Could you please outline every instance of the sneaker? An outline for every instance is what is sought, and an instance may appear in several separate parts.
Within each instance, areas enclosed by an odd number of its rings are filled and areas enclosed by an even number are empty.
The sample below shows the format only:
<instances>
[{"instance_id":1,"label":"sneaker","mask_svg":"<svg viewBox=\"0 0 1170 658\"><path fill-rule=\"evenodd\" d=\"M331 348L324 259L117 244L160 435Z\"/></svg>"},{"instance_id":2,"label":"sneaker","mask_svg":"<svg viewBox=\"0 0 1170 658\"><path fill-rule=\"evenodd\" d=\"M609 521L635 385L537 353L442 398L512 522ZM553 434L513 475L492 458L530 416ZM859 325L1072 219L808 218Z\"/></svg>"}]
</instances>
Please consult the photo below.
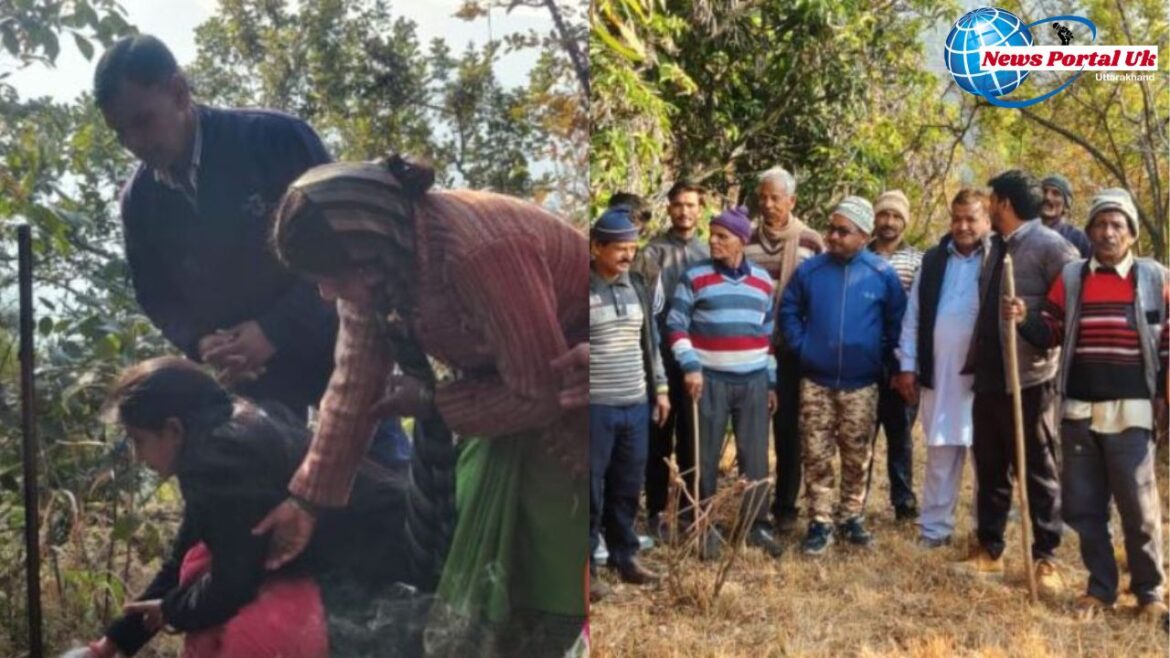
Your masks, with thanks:
<instances>
[{"instance_id":1,"label":"sneaker","mask_svg":"<svg viewBox=\"0 0 1170 658\"><path fill-rule=\"evenodd\" d=\"M900 505L896 505L894 509L895 513L895 520L898 522L914 522L919 516L919 511L915 504L913 502Z\"/></svg>"},{"instance_id":2,"label":"sneaker","mask_svg":"<svg viewBox=\"0 0 1170 658\"><path fill-rule=\"evenodd\" d=\"M951 545L951 536L947 536L938 538L933 538L922 536L919 537L917 543L919 547L931 550Z\"/></svg>"},{"instance_id":3,"label":"sneaker","mask_svg":"<svg viewBox=\"0 0 1170 658\"><path fill-rule=\"evenodd\" d=\"M802 544L802 551L807 555L821 555L833 542L833 528L831 524L827 523L814 522L810 522L808 532Z\"/></svg>"},{"instance_id":4,"label":"sneaker","mask_svg":"<svg viewBox=\"0 0 1170 658\"><path fill-rule=\"evenodd\" d=\"M775 537L769 528L762 525L756 525L750 532L746 540L747 545L761 548L766 553L771 557L778 558L784 553L784 547Z\"/></svg>"},{"instance_id":5,"label":"sneaker","mask_svg":"<svg viewBox=\"0 0 1170 658\"><path fill-rule=\"evenodd\" d=\"M609 557L609 551L603 537L599 542L597 549L593 552L592 557L594 563L598 565L603 565L607 564Z\"/></svg>"},{"instance_id":6,"label":"sneaker","mask_svg":"<svg viewBox=\"0 0 1170 658\"><path fill-rule=\"evenodd\" d=\"M986 578L1002 578L1004 573L1004 563L1002 555L998 558L992 558L985 548L980 547L973 552L972 556L962 561L952 564L952 570L968 575Z\"/></svg>"},{"instance_id":7,"label":"sneaker","mask_svg":"<svg viewBox=\"0 0 1170 658\"><path fill-rule=\"evenodd\" d=\"M1048 559L1040 559L1035 562L1035 578L1039 592L1048 596L1054 596L1060 593L1063 588L1063 580L1054 562Z\"/></svg>"},{"instance_id":8,"label":"sneaker","mask_svg":"<svg viewBox=\"0 0 1170 658\"><path fill-rule=\"evenodd\" d=\"M1138 618L1144 622L1157 623L1166 624L1167 616L1170 612L1165 604L1162 601L1154 600L1141 605L1138 609Z\"/></svg>"},{"instance_id":9,"label":"sneaker","mask_svg":"<svg viewBox=\"0 0 1170 658\"><path fill-rule=\"evenodd\" d=\"M647 535L637 535L639 543L639 550L643 551L647 551L655 547L655 542L653 538Z\"/></svg>"},{"instance_id":10,"label":"sneaker","mask_svg":"<svg viewBox=\"0 0 1170 658\"><path fill-rule=\"evenodd\" d=\"M719 559L721 554L721 545L723 542L723 538L716 528L712 527L708 529L700 547L700 560L705 561L714 561Z\"/></svg>"},{"instance_id":11,"label":"sneaker","mask_svg":"<svg viewBox=\"0 0 1170 658\"><path fill-rule=\"evenodd\" d=\"M849 543L858 546L868 546L872 544L874 536L865 529L862 521L859 517L855 517L846 521L838 526L838 530Z\"/></svg>"},{"instance_id":12,"label":"sneaker","mask_svg":"<svg viewBox=\"0 0 1170 658\"><path fill-rule=\"evenodd\" d=\"M652 584L660 580L660 576L656 573L643 566L635 557L628 560L615 563L612 567L617 573L623 582L638 585Z\"/></svg>"}]
</instances>

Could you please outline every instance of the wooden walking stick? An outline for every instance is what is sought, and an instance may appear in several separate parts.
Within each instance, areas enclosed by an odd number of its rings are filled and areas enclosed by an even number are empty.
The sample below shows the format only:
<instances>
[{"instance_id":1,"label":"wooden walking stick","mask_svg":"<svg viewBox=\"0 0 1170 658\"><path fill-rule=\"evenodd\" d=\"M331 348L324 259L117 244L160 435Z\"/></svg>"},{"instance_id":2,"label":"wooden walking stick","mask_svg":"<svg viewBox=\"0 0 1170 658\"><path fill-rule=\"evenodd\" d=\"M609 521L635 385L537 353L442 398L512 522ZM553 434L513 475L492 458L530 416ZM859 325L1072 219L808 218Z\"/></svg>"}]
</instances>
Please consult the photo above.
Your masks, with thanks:
<instances>
[{"instance_id":1,"label":"wooden walking stick","mask_svg":"<svg viewBox=\"0 0 1170 658\"><path fill-rule=\"evenodd\" d=\"M700 452L700 441L699 422L698 399L692 399L693 442L694 480L694 497L695 517L696 527L698 527L700 517L699 514L701 465Z\"/></svg>"},{"instance_id":2,"label":"wooden walking stick","mask_svg":"<svg viewBox=\"0 0 1170 658\"><path fill-rule=\"evenodd\" d=\"M1009 361L1008 374L1012 400L1016 462L1016 482L1019 498L1023 550L1027 572L1030 595L1033 603L1038 602L1038 592L1031 551L1032 535L1030 512L1026 485L1027 477L1026 455L1024 439L1022 399L1018 368L1016 323L1012 322L1006 334ZM1003 272L1005 292L1008 298L1015 298L1014 273L1012 259L1009 253L1004 259Z\"/></svg>"}]
</instances>

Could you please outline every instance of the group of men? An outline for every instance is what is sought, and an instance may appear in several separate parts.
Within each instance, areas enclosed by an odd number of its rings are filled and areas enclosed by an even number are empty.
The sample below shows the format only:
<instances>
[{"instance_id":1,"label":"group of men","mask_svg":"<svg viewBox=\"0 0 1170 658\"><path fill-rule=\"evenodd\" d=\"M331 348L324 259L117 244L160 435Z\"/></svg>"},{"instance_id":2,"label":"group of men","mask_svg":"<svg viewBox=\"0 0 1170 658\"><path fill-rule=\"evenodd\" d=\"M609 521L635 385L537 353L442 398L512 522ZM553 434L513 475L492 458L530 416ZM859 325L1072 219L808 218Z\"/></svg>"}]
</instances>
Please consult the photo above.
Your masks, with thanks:
<instances>
[{"instance_id":1,"label":"group of men","mask_svg":"<svg viewBox=\"0 0 1170 658\"><path fill-rule=\"evenodd\" d=\"M832 207L823 237L795 216L796 180L780 166L762 173L756 193L757 225L743 208L727 208L710 219L708 245L698 237L705 190L682 181L668 192L669 229L637 248L650 213L646 202L631 194L617 194L591 230L591 549L596 550L604 533L609 565L627 583L652 583L658 576L639 562L635 522L644 485L649 534L664 540L670 455L686 476L699 472L699 505L713 497L729 419L740 475L753 482L769 478L767 433L771 423L776 460L770 524L761 501L749 495L739 510L750 527L745 542L779 558L797 523L801 480L808 526L800 547L808 555L822 554L837 540L864 547L874 541L864 521L877 428L885 429L891 502L896 520L917 522L925 550L950 545L964 462L970 450L975 456L977 541L955 569L982 576L1003 576L1004 537L1012 500L1015 434L1009 365L1018 362L1035 571L1043 591L1063 587L1054 559L1065 521L1081 536L1081 555L1091 577L1079 604L1090 609L1112 608L1118 597L1118 578L1109 527L1109 500L1118 503L1134 594L1144 616L1164 617L1160 506L1154 480L1154 431L1166 398L1168 273L1162 265L1133 254L1141 223L1131 196L1123 189L1103 189L1093 199L1081 231L1071 220L1072 185L1058 174L1041 180L1016 169L989 180L990 192L964 188L951 200L951 230L923 254L905 240L911 205L903 191L889 190L873 201L849 195ZM911 427L920 412L926 447L925 480L920 509L913 488ZM701 559L715 558L726 543L715 527L699 540ZM1004 262L1011 254L1015 297L1007 297ZM1008 355L1008 332L1019 331L1017 355ZM590 596L603 597L607 588L594 576ZM684 525L695 518L688 506L682 513Z\"/></svg>"}]
</instances>

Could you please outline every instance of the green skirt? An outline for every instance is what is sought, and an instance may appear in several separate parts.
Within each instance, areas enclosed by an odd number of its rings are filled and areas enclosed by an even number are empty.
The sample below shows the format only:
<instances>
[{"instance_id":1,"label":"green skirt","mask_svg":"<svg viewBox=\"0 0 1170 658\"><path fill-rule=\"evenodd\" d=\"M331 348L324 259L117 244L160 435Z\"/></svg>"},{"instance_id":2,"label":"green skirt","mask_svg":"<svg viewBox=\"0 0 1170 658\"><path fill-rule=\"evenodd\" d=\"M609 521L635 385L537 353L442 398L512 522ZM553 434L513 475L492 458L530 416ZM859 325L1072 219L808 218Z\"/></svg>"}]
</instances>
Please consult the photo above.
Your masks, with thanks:
<instances>
[{"instance_id":1,"label":"green skirt","mask_svg":"<svg viewBox=\"0 0 1170 658\"><path fill-rule=\"evenodd\" d=\"M456 501L458 520L424 641L428 655L495 655L562 656L581 634L586 614L585 578L588 548L588 480L571 478L546 451L538 434L529 433L484 439L467 439L461 444L456 479Z\"/></svg>"}]
</instances>

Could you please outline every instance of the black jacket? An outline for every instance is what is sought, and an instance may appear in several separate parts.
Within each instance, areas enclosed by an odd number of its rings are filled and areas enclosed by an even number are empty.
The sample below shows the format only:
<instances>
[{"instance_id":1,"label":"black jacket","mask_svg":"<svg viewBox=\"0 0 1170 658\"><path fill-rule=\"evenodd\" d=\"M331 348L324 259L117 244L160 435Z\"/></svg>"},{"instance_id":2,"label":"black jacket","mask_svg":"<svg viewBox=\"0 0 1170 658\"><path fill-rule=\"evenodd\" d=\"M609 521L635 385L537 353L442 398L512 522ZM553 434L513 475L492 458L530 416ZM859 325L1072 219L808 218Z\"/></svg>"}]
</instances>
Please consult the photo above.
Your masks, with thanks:
<instances>
[{"instance_id":1,"label":"black jacket","mask_svg":"<svg viewBox=\"0 0 1170 658\"><path fill-rule=\"evenodd\" d=\"M237 392L253 399L279 401L300 416L321 398L331 372L337 325L336 309L321 300L313 286L282 267L269 247L270 216L290 183L307 169L331 160L317 135L303 121L281 113L256 110L227 110L197 106L202 144L194 200L157 180L154 170L142 163L123 190L121 204L126 254L136 298L145 313L166 338L190 358L198 360L198 341L209 333L255 319L277 351L260 380L239 388Z\"/></svg>"},{"instance_id":2,"label":"black jacket","mask_svg":"<svg viewBox=\"0 0 1170 658\"><path fill-rule=\"evenodd\" d=\"M195 423L187 431L176 474L184 501L183 519L169 557L138 600L162 599L162 610L170 627L186 632L222 625L255 597L267 573L264 564L271 535L253 536L250 529L287 496L287 484L305 453L307 433L290 419L281 419L279 410L264 411L248 403L240 403L233 412L225 406ZM336 573L344 570L352 578L385 582L409 579L401 547L406 490L405 478L387 474L378 479L359 472L349 508L323 511L307 550L281 569L281 573ZM104 633L127 655L135 654L153 635L143 626L141 615L126 615L113 622ZM184 587L179 586L179 569L186 552L198 542L205 543L213 556L211 570Z\"/></svg>"}]
</instances>

